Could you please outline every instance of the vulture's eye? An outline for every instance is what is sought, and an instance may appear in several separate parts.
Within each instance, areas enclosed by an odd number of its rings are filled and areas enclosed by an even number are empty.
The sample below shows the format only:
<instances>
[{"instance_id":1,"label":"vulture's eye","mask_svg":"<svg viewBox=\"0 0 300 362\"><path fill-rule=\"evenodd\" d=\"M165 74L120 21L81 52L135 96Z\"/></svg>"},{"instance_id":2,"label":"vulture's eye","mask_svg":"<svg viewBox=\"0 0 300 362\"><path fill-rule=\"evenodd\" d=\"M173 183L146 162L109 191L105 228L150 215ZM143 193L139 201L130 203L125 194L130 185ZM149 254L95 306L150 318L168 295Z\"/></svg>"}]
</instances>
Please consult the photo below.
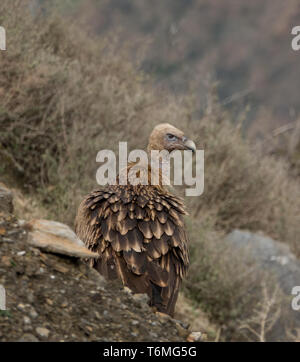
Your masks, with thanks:
<instances>
[{"instance_id":1,"label":"vulture's eye","mask_svg":"<svg viewBox=\"0 0 300 362\"><path fill-rule=\"evenodd\" d=\"M176 136L171 134L167 134L167 140L170 141L174 141L178 138Z\"/></svg>"}]
</instances>

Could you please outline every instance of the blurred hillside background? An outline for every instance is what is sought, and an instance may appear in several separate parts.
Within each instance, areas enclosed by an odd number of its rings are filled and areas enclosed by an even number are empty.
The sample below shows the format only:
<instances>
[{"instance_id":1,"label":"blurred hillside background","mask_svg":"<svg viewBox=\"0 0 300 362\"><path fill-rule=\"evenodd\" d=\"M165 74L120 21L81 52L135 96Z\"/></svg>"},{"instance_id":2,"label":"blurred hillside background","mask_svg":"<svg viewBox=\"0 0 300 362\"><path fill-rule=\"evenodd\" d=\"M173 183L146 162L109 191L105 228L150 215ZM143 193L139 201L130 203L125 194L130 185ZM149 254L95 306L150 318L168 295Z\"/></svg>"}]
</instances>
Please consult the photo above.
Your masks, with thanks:
<instances>
[{"instance_id":1,"label":"blurred hillside background","mask_svg":"<svg viewBox=\"0 0 300 362\"><path fill-rule=\"evenodd\" d=\"M242 127L248 138L255 142L268 153L274 153L278 156L287 155L293 166L298 165L299 161L293 152L299 139L299 111L297 87L300 81L299 62L299 54L291 49L291 29L298 24L300 6L298 0L290 0L283 2L279 0L250 1L225 0L221 2L216 0L168 0L164 1L128 0L70 0L58 3L62 12L70 16L91 33L103 36L114 33L119 43L127 46L132 58L144 72L152 77L158 86L180 95L192 92L195 96L195 110L200 116L207 107L207 95L214 84L221 104L232 113L232 122L239 122L242 117ZM45 0L39 2L47 4Z\"/></svg>"},{"instance_id":2,"label":"blurred hillside background","mask_svg":"<svg viewBox=\"0 0 300 362\"><path fill-rule=\"evenodd\" d=\"M0 24L7 29L7 52L0 52L0 179L13 187L18 195L16 209L20 218L44 217L64 222L72 226L77 207L84 194L95 188L96 154L101 149L117 149L119 140L127 140L131 148L145 148L152 127L161 122L169 122L185 131L205 153L205 191L201 198L186 199L190 215L187 221L191 242L191 270L183 292L195 308L201 308L218 327L218 340L265 340L279 318L285 320L281 296L274 293L274 281L255 266L255 260L228 247L223 241L225 234L237 228L264 233L289 246L296 256L300 257L300 185L300 124L298 90L300 80L299 61L300 53L291 50L291 29L300 23L300 6L297 0L240 1L236 0L64 0L0 0ZM286 332L287 339L294 340L297 330L295 326ZM262 323L268 324L263 336L260 331ZM271 305L266 313L265 304Z\"/></svg>"},{"instance_id":3,"label":"blurred hillside background","mask_svg":"<svg viewBox=\"0 0 300 362\"><path fill-rule=\"evenodd\" d=\"M181 94L193 89L195 93L198 108L201 113L206 103L208 91L212 83L217 82L218 86L217 91L221 103L231 110L238 112L247 108L248 112L244 125L253 137L264 137L276 127L296 121L299 113L298 94L298 86L300 82L299 55L291 49L291 28L299 23L300 7L298 0L290 0L283 2L279 0L248 1L226 0L222 1L214 0L168 0L164 1L130 0L74 0L65 9L81 21L90 31L102 36L113 31L117 33L120 42L132 47L132 55L142 55L140 68L153 76L158 83L167 87L173 92Z\"/></svg>"}]
</instances>

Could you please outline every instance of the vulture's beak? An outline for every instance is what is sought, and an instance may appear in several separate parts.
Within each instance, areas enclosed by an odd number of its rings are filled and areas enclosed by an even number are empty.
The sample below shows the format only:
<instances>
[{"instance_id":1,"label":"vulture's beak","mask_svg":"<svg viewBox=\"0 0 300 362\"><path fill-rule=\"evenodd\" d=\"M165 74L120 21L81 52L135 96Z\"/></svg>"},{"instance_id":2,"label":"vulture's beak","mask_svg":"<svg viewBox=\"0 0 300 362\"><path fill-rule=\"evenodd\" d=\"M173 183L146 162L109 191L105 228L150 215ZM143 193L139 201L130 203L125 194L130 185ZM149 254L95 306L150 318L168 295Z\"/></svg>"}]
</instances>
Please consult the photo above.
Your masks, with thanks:
<instances>
[{"instance_id":1,"label":"vulture's beak","mask_svg":"<svg viewBox=\"0 0 300 362\"><path fill-rule=\"evenodd\" d=\"M195 143L191 140L185 137L183 137L183 140L184 146L186 150L191 150L194 154L196 151L196 147Z\"/></svg>"}]
</instances>

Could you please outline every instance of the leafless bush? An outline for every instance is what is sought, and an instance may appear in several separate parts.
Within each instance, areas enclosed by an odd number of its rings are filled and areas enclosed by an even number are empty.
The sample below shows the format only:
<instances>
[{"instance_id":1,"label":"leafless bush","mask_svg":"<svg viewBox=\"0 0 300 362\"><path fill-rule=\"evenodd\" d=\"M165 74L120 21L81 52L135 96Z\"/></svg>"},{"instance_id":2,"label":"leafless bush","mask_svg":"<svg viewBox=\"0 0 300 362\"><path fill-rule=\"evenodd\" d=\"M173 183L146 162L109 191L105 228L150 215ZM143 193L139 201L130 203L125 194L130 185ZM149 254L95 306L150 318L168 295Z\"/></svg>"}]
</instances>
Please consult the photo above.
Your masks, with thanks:
<instances>
[{"instance_id":1,"label":"leafless bush","mask_svg":"<svg viewBox=\"0 0 300 362\"><path fill-rule=\"evenodd\" d=\"M270 306L267 311L261 306L268 306L270 302L280 306L281 300L281 295L277 290L269 301L267 293L273 288L274 282L273 278L258 268L254 260L244 251L236 250L231 246L224 243L224 235L219 232L213 232L210 224L203 224L201 229L195 224L189 226L191 246L191 265L187 279L184 284L186 294L199 305L209 316L214 323L221 327L219 340L243 340L248 339L254 341L256 337L250 327L258 333L256 323L259 317L263 318L263 313L267 312L266 321L258 320L264 324L264 335L274 327L270 319L278 320L280 310ZM245 326L251 322L249 329L245 330Z\"/></svg>"},{"instance_id":2,"label":"leafless bush","mask_svg":"<svg viewBox=\"0 0 300 362\"><path fill-rule=\"evenodd\" d=\"M276 284L272 293L269 287L264 283L262 286L262 299L255 308L250 318L247 319L242 322L239 327L242 333L245 333L245 336L248 337L249 333L244 332L250 332L251 340L255 339L256 341L263 342L267 342L267 334L271 331L275 324L278 320L280 316L281 312L280 304L278 303L279 295L279 288Z\"/></svg>"}]
</instances>

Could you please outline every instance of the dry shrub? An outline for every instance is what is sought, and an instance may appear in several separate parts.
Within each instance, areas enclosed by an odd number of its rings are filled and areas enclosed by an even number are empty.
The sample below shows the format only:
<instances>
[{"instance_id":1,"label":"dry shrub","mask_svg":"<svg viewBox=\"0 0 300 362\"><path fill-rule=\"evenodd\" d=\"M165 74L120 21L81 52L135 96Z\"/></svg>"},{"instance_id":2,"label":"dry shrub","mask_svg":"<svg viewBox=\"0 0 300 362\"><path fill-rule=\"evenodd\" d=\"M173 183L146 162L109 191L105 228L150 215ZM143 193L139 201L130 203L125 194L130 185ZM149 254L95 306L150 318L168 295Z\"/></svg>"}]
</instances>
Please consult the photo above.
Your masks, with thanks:
<instances>
[{"instance_id":1,"label":"dry shrub","mask_svg":"<svg viewBox=\"0 0 300 362\"><path fill-rule=\"evenodd\" d=\"M95 177L97 166L95 161L97 152L106 148L115 150L119 140L128 141L130 146L145 147L146 137L154 123L164 122L170 120L182 119L184 110L176 103L164 108L165 101L154 95L145 84L145 77L136 71L126 57L126 51L115 46L113 36L109 39L91 39L73 24L68 23L52 13L46 16L42 14L33 15L29 12L28 1L6 0L0 4L1 22L8 31L8 51L0 55L0 90L2 94L0 112L0 143L12 160L23 169L25 185L40 196L43 203L47 205L51 216L72 224L76 207L83 194L96 186Z\"/></svg>"},{"instance_id":2,"label":"dry shrub","mask_svg":"<svg viewBox=\"0 0 300 362\"><path fill-rule=\"evenodd\" d=\"M260 342L266 342L268 333L271 332L274 327L279 319L281 314L281 307L278 301L278 296L280 292L278 285L276 285L274 290L271 293L267 285L263 283L262 288L262 300L258 303L253 312L251 316L240 324L239 329L245 333L246 337L248 336L250 331L251 336L250 340L252 341L253 339Z\"/></svg>"},{"instance_id":3,"label":"dry shrub","mask_svg":"<svg viewBox=\"0 0 300 362\"><path fill-rule=\"evenodd\" d=\"M250 255L247 248L237 250L231 245L224 242L224 234L214 231L210 223L202 223L201 230L195 222L189 224L191 264L187 278L184 282L184 292L195 304L199 308L206 312L212 322L219 326L219 332L218 339L225 341L267 341L279 339L283 340L290 339L286 332L290 333L294 325L289 316L290 303L279 288L276 278L268 272L261 269Z\"/></svg>"},{"instance_id":4,"label":"dry shrub","mask_svg":"<svg viewBox=\"0 0 300 362\"><path fill-rule=\"evenodd\" d=\"M300 208L300 189L298 181L289 176L288 165L270 156L260 156L259 152L242 136L240 126L234 126L230 120L230 116L216 103L210 113L205 115L200 121L190 122L191 133L195 135L200 145L204 142L205 158L205 191L199 198L189 198L188 203L192 217L200 221L208 216L215 220L215 227L222 230L229 231L235 228L247 229L255 231L261 230L278 240L288 242L294 251L300 256L299 236L300 228L299 222Z\"/></svg>"}]
</instances>

